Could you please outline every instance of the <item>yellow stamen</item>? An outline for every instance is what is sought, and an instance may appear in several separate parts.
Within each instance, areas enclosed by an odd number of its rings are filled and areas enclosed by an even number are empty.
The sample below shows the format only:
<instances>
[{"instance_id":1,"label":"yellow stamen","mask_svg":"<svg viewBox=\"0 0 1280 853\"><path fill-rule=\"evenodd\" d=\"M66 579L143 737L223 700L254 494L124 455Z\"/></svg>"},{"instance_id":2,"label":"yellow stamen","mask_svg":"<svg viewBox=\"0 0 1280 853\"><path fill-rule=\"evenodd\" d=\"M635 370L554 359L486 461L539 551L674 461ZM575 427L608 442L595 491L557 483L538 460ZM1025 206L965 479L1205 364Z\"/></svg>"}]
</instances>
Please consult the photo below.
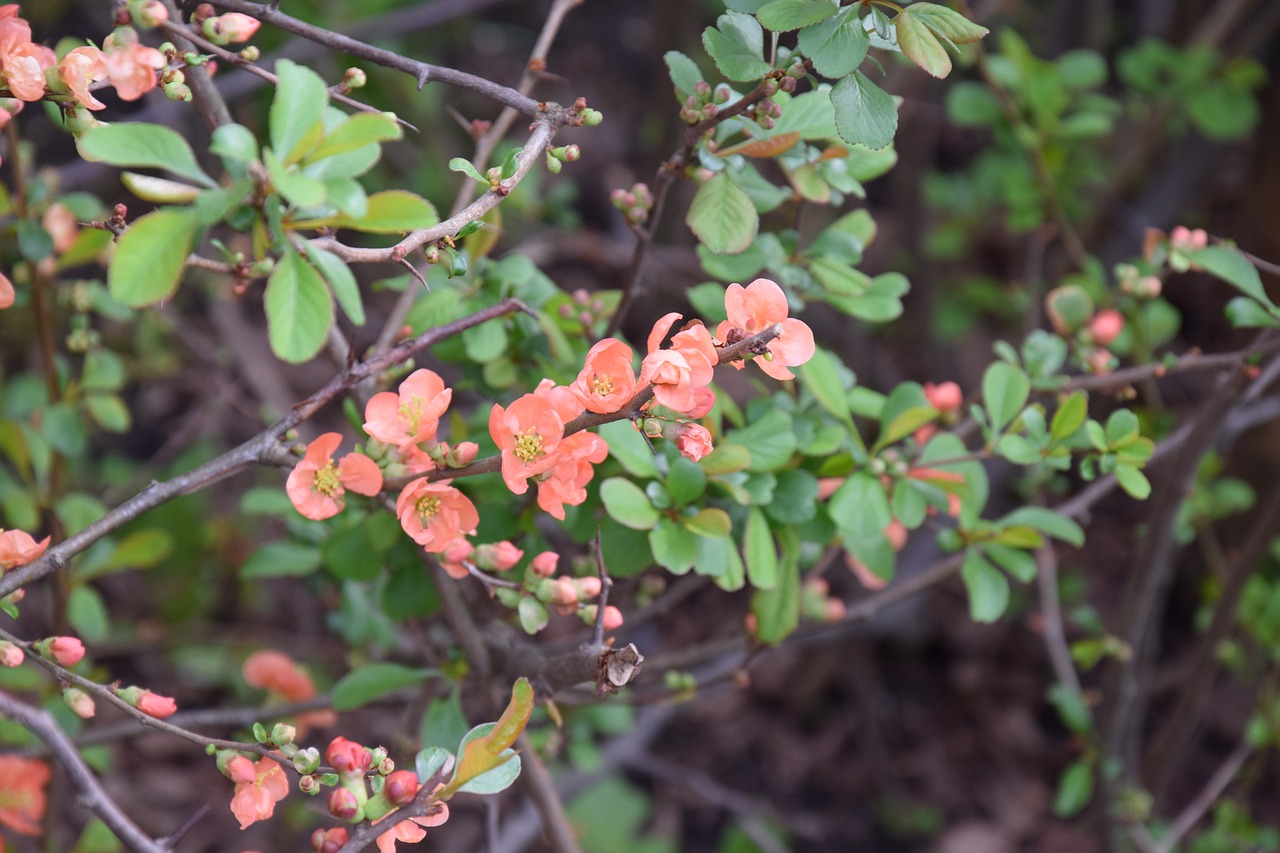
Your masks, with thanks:
<instances>
[{"instance_id":1,"label":"yellow stamen","mask_svg":"<svg viewBox=\"0 0 1280 853\"><path fill-rule=\"evenodd\" d=\"M401 404L399 408L400 415L406 426L409 434L417 434L423 407L425 401L416 395L412 395L408 401Z\"/></svg>"},{"instance_id":2,"label":"yellow stamen","mask_svg":"<svg viewBox=\"0 0 1280 853\"><path fill-rule=\"evenodd\" d=\"M526 463L533 461L543 453L543 441L541 436L533 427L522 433L515 433L515 442L514 453L517 458Z\"/></svg>"},{"instance_id":3,"label":"yellow stamen","mask_svg":"<svg viewBox=\"0 0 1280 853\"><path fill-rule=\"evenodd\" d=\"M594 393L601 396L605 396L614 392L614 384L612 378L607 375L602 376L598 375L593 375L591 382L591 387Z\"/></svg>"},{"instance_id":4,"label":"yellow stamen","mask_svg":"<svg viewBox=\"0 0 1280 853\"><path fill-rule=\"evenodd\" d=\"M415 510L424 526L439 512L441 501L439 497L435 496L426 496L419 499L415 506Z\"/></svg>"},{"instance_id":5,"label":"yellow stamen","mask_svg":"<svg viewBox=\"0 0 1280 853\"><path fill-rule=\"evenodd\" d=\"M338 472L334 463L330 461L326 467L317 471L312 486L312 490L329 497L334 497L341 489Z\"/></svg>"}]
</instances>

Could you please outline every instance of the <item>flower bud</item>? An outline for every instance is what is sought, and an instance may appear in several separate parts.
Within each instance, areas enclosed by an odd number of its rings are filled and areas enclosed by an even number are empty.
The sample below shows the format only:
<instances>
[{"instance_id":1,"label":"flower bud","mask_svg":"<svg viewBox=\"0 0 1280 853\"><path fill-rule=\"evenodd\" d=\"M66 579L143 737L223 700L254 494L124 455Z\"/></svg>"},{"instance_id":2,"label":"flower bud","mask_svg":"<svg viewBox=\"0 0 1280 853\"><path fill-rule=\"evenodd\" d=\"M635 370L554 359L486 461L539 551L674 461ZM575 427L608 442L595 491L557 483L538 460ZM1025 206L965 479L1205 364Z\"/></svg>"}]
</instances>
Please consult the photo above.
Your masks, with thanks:
<instances>
[{"instance_id":1,"label":"flower bud","mask_svg":"<svg viewBox=\"0 0 1280 853\"><path fill-rule=\"evenodd\" d=\"M581 112L584 126L598 126L603 120L603 114L596 110L592 109L588 109Z\"/></svg>"},{"instance_id":2,"label":"flower bud","mask_svg":"<svg viewBox=\"0 0 1280 853\"><path fill-rule=\"evenodd\" d=\"M314 853L337 853L349 840L348 831L343 827L324 829L316 829L312 834L310 839Z\"/></svg>"},{"instance_id":3,"label":"flower bud","mask_svg":"<svg viewBox=\"0 0 1280 853\"><path fill-rule=\"evenodd\" d=\"M19 666L23 661L25 656L23 650L15 644L9 641L0 641L0 662L3 666L11 668Z\"/></svg>"},{"instance_id":4,"label":"flower bud","mask_svg":"<svg viewBox=\"0 0 1280 853\"><path fill-rule=\"evenodd\" d=\"M387 757L376 764L375 769L379 776L388 776L394 772L396 767L394 760Z\"/></svg>"},{"instance_id":5,"label":"flower bud","mask_svg":"<svg viewBox=\"0 0 1280 853\"><path fill-rule=\"evenodd\" d=\"M367 83L367 75L361 68L351 67L344 72L343 83L347 88L352 89L363 88Z\"/></svg>"},{"instance_id":6,"label":"flower bud","mask_svg":"<svg viewBox=\"0 0 1280 853\"><path fill-rule=\"evenodd\" d=\"M177 710L176 702L173 698L154 693L146 690L139 699L136 706L138 710L156 719L164 719L174 714Z\"/></svg>"},{"instance_id":7,"label":"flower bud","mask_svg":"<svg viewBox=\"0 0 1280 853\"><path fill-rule=\"evenodd\" d=\"M643 433L650 438L657 438L662 437L665 420L657 418L645 418L642 424Z\"/></svg>"},{"instance_id":8,"label":"flower bud","mask_svg":"<svg viewBox=\"0 0 1280 853\"><path fill-rule=\"evenodd\" d=\"M507 571L513 568L523 556L523 551L517 548L513 543L505 540L494 544L484 544L475 549L474 560L477 566L487 571Z\"/></svg>"},{"instance_id":9,"label":"flower bud","mask_svg":"<svg viewBox=\"0 0 1280 853\"><path fill-rule=\"evenodd\" d=\"M595 598L599 596L602 588L602 583L599 577L592 576L576 579L574 582L578 592L578 599L581 600Z\"/></svg>"},{"instance_id":10,"label":"flower bud","mask_svg":"<svg viewBox=\"0 0 1280 853\"><path fill-rule=\"evenodd\" d=\"M468 441L460 443L451 449L447 457L450 467L462 467L471 463L478 456L479 446L477 443Z\"/></svg>"},{"instance_id":11,"label":"flower bud","mask_svg":"<svg viewBox=\"0 0 1280 853\"><path fill-rule=\"evenodd\" d=\"M39 644L38 648L43 656L54 661L64 667L73 666L83 658L85 651L83 645L79 639L73 637L59 636L46 639Z\"/></svg>"},{"instance_id":12,"label":"flower bud","mask_svg":"<svg viewBox=\"0 0 1280 853\"><path fill-rule=\"evenodd\" d=\"M698 98L706 98L711 94L712 88L708 82L704 80L700 80L695 84L693 92Z\"/></svg>"},{"instance_id":13,"label":"flower bud","mask_svg":"<svg viewBox=\"0 0 1280 853\"><path fill-rule=\"evenodd\" d=\"M954 382L949 381L937 384L929 382L924 384L924 394L926 399L932 407L943 413L957 412L963 403L963 393L958 384Z\"/></svg>"},{"instance_id":14,"label":"flower bud","mask_svg":"<svg viewBox=\"0 0 1280 853\"><path fill-rule=\"evenodd\" d=\"M240 754L234 754L228 758L221 770L232 782L240 784L256 783L257 771L254 762L250 759Z\"/></svg>"},{"instance_id":15,"label":"flower bud","mask_svg":"<svg viewBox=\"0 0 1280 853\"><path fill-rule=\"evenodd\" d=\"M676 431L674 439L675 444L680 453L693 462L697 462L713 450L713 442L711 433L703 426L693 423L680 423Z\"/></svg>"},{"instance_id":16,"label":"flower bud","mask_svg":"<svg viewBox=\"0 0 1280 853\"><path fill-rule=\"evenodd\" d=\"M256 19L244 14L231 12L205 19L202 25L202 30L208 39L216 44L221 45L246 41L251 38L260 26L260 22Z\"/></svg>"},{"instance_id":17,"label":"flower bud","mask_svg":"<svg viewBox=\"0 0 1280 853\"><path fill-rule=\"evenodd\" d=\"M1109 346L1123 330L1125 325L1125 319L1121 313L1113 309L1108 309L1098 312L1090 321L1088 327L1094 342L1101 346Z\"/></svg>"},{"instance_id":18,"label":"flower bud","mask_svg":"<svg viewBox=\"0 0 1280 853\"><path fill-rule=\"evenodd\" d=\"M548 578L554 575L556 570L559 558L559 554L552 551L544 551L535 556L530 563L529 569L532 574L539 577Z\"/></svg>"},{"instance_id":19,"label":"flower bud","mask_svg":"<svg viewBox=\"0 0 1280 853\"><path fill-rule=\"evenodd\" d=\"M255 45L249 45L242 49L239 53L240 58L250 62L256 62L261 56L261 50Z\"/></svg>"},{"instance_id":20,"label":"flower bud","mask_svg":"<svg viewBox=\"0 0 1280 853\"><path fill-rule=\"evenodd\" d=\"M81 719L91 719L95 713L95 705L93 699L81 689L76 687L67 687L62 692L62 698L67 707Z\"/></svg>"},{"instance_id":21,"label":"flower bud","mask_svg":"<svg viewBox=\"0 0 1280 853\"><path fill-rule=\"evenodd\" d=\"M331 815L339 819L352 823L356 823L363 819L361 806L352 792L344 788L338 787L331 792L327 801L328 810Z\"/></svg>"},{"instance_id":22,"label":"flower bud","mask_svg":"<svg viewBox=\"0 0 1280 853\"><path fill-rule=\"evenodd\" d=\"M618 608L612 605L605 607L602 624L605 631L612 631L616 630L622 626L624 621L623 616Z\"/></svg>"},{"instance_id":23,"label":"flower bud","mask_svg":"<svg viewBox=\"0 0 1280 853\"><path fill-rule=\"evenodd\" d=\"M576 605L578 601L578 590L572 579L561 577L552 582L552 590L551 603L563 606Z\"/></svg>"},{"instance_id":24,"label":"flower bud","mask_svg":"<svg viewBox=\"0 0 1280 853\"><path fill-rule=\"evenodd\" d=\"M278 747L280 747L292 744L297 733L296 727L283 723L278 723L272 728L271 735L271 742Z\"/></svg>"},{"instance_id":25,"label":"flower bud","mask_svg":"<svg viewBox=\"0 0 1280 853\"><path fill-rule=\"evenodd\" d=\"M293 756L292 761L294 769L300 774L304 775L313 773L318 769L320 762L320 755L318 749L314 747L310 747L300 750Z\"/></svg>"},{"instance_id":26,"label":"flower bud","mask_svg":"<svg viewBox=\"0 0 1280 853\"><path fill-rule=\"evenodd\" d=\"M298 781L298 787L300 792L308 796L313 796L317 794L322 790L322 786L315 777L309 774L303 774Z\"/></svg>"},{"instance_id":27,"label":"flower bud","mask_svg":"<svg viewBox=\"0 0 1280 853\"><path fill-rule=\"evenodd\" d=\"M392 773L387 777L384 789L387 799L396 806L405 806L412 802L420 788L420 784L415 773L407 770L400 770Z\"/></svg>"},{"instance_id":28,"label":"flower bud","mask_svg":"<svg viewBox=\"0 0 1280 853\"><path fill-rule=\"evenodd\" d=\"M368 750L363 746L342 737L337 737L331 743L325 753L326 759L336 772L343 776L357 776L362 775L371 767L371 757Z\"/></svg>"},{"instance_id":29,"label":"flower bud","mask_svg":"<svg viewBox=\"0 0 1280 853\"><path fill-rule=\"evenodd\" d=\"M145 28L154 28L168 20L168 10L160 0L136 0L128 6L132 19L135 24Z\"/></svg>"},{"instance_id":30,"label":"flower bud","mask_svg":"<svg viewBox=\"0 0 1280 853\"><path fill-rule=\"evenodd\" d=\"M558 159L552 156L550 152L546 153L545 160L546 169L553 174L559 174L562 169L562 162Z\"/></svg>"}]
</instances>

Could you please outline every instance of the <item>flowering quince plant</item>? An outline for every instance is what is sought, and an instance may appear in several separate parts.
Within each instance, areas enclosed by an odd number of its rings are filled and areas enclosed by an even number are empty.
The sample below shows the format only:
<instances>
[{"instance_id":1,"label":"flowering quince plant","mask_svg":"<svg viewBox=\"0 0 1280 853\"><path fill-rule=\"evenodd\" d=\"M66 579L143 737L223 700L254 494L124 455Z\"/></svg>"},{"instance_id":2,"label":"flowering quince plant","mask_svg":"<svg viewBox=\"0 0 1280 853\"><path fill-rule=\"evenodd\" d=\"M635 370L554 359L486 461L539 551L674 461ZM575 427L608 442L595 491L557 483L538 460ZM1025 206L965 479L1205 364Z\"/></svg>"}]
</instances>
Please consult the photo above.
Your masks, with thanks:
<instances>
[{"instance_id":1,"label":"flowering quince plant","mask_svg":"<svg viewBox=\"0 0 1280 853\"><path fill-rule=\"evenodd\" d=\"M0 605L24 630L0 626L0 665L40 667L50 681L34 705L0 690L0 715L31 731L82 785L90 770L62 732L50 732L40 702L73 734L120 714L203 747L222 776L219 817L249 842L285 811L326 822L306 827L313 851L394 850L467 815L456 794L497 795L522 778L553 821L538 738L521 741L538 700L560 726L557 692L590 682L599 697L626 687L640 673L642 636L669 576L693 573L740 597L749 648L781 644L802 624L861 620L886 599L847 607L851 578L872 596L893 588L899 554L926 535L955 558L925 578L961 577L975 621L993 622L1011 606L1011 580L1030 581L1054 540L1080 546L1082 510L1028 506L994 518L987 461L1001 459L1064 487L1067 474L1145 497L1154 443L1128 408L1094 422L1087 403L1124 359L1153 381L1158 345L1148 340L1165 276L1203 270L1241 291L1233 312L1258 327L1280 323L1248 257L1202 231L1157 232L1111 284L1067 282L1045 293L1045 324L1019 348L1006 344L980 379L866 388L797 313L819 301L869 323L898 316L908 284L893 272L871 278L855 268L874 232L864 209L781 235L760 215L794 201L840 207L891 164L896 102L858 68L869 47L901 54L937 78L953 69L947 48L979 41L987 30L935 3L732 3L704 33L705 59L666 54L687 135L653 180L609 195L637 247L617 289L564 290L505 240L526 225L527 204L498 227L497 208L545 165L549 181L583 157L602 114L580 98L567 105L363 43L263 4L218 0L184 10L166 0L119 0L112 31L45 46L15 4L0 5L0 123L14 180L4 202L19 239L0 273L0 321L31 324L40 366L0 398L0 581ZM81 484L96 472L120 472L120 454L144 441L99 442L101 432L128 434L151 403L128 385L165 375L156 315L179 330L216 300L215 324L261 306L272 370L238 344L209 361L222 383L223 353L266 389L296 387L274 373L328 354L333 378L300 402L269 400L281 417L242 442L117 501ZM368 74L353 66L336 81L285 57L266 63L252 40L263 23L417 80L464 87L527 119L518 145L502 145L509 121L468 120L478 162L456 157L436 177L469 182L451 213L407 189L370 190L381 154L413 125L357 98ZM125 585L97 584L109 574L153 571L157 624L238 619L235 650L213 656L192 645L188 678L142 685L113 681L93 650L125 634L113 611ZM44 101L88 162L126 169L121 179L147 212L60 190L24 149L25 104ZM646 291L645 261L675 181L696 184L686 218L709 281L679 295ZM42 831L50 763L0 754L0 826L27 836ZM197 731L191 700L220 688L261 702L253 726L226 739ZM403 767L354 716L412 694L424 724L380 735L398 751L420 731L425 741ZM230 110L209 78L215 63L248 69L274 89L265 115ZM118 102L160 97L195 108L211 131L193 142L169 127L130 120ZM233 523L204 490L254 466L272 469L246 489ZM163 850L112 800L99 816L131 849ZM1077 726L1089 774L1105 757L1091 722ZM365 287L354 267L408 269L406 277ZM24 615L24 591L56 572L61 583ZM542 71L558 12L527 67ZM675 696L697 687L671 672ZM504 709L483 703L510 688ZM207 281L181 287L193 269Z\"/></svg>"}]
</instances>

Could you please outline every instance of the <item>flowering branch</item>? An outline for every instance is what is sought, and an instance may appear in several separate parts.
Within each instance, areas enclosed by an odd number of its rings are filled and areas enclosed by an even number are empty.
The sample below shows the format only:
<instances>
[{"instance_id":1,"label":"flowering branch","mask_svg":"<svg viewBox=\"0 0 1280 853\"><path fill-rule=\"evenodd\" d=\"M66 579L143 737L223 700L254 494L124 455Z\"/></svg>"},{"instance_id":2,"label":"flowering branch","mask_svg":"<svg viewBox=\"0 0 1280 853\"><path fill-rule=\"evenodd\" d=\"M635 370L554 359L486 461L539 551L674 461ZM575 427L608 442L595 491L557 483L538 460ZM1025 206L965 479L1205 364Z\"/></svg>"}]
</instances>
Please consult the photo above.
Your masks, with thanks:
<instances>
[{"instance_id":1,"label":"flowering branch","mask_svg":"<svg viewBox=\"0 0 1280 853\"><path fill-rule=\"evenodd\" d=\"M101 820L129 849L146 853L165 853L166 849L148 836L124 813L106 792L84 762L77 749L50 714L18 701L5 692L0 692L0 714L30 730L43 741L67 772L80 793L80 802Z\"/></svg>"}]
</instances>

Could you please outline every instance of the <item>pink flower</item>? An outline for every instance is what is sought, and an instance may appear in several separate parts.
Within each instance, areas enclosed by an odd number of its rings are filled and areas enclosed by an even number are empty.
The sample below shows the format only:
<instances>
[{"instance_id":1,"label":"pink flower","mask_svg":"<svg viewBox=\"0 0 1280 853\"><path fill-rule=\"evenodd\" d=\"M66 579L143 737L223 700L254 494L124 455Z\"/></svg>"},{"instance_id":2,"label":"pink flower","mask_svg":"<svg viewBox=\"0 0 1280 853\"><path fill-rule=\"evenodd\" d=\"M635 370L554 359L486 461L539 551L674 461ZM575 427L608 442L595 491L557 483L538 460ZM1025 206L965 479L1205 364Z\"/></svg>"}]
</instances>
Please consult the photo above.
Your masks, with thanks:
<instances>
[{"instance_id":1,"label":"pink flower","mask_svg":"<svg viewBox=\"0 0 1280 853\"><path fill-rule=\"evenodd\" d=\"M95 47L86 46L76 48L64 55L57 68L59 78L79 103L91 110L105 109L105 105L96 99L90 90L90 86L107 78L107 69L103 52Z\"/></svg>"},{"instance_id":2,"label":"pink flower","mask_svg":"<svg viewBox=\"0 0 1280 853\"><path fill-rule=\"evenodd\" d=\"M66 206L59 202L55 202L47 208L41 219L41 225L52 239L55 253L61 254L71 247L75 240L79 229L76 217Z\"/></svg>"},{"instance_id":3,"label":"pink flower","mask_svg":"<svg viewBox=\"0 0 1280 853\"><path fill-rule=\"evenodd\" d=\"M46 85L44 70L56 63L56 55L49 49L31 42L30 26L26 20L12 14L0 16L0 75L14 97L22 101L36 101L43 97Z\"/></svg>"},{"instance_id":4,"label":"pink flower","mask_svg":"<svg viewBox=\"0 0 1280 853\"><path fill-rule=\"evenodd\" d=\"M563 438L565 420L549 398L535 393L523 395L506 408L495 404L489 417L489 431L501 454L501 472L508 487L514 494L524 494L528 489L527 478L546 472L555 464L557 451Z\"/></svg>"},{"instance_id":5,"label":"pink flower","mask_svg":"<svg viewBox=\"0 0 1280 853\"><path fill-rule=\"evenodd\" d=\"M221 45L246 41L251 38L260 26L260 22L256 19L245 14L233 12L205 19L203 26L204 34L212 41Z\"/></svg>"},{"instance_id":6,"label":"pink flower","mask_svg":"<svg viewBox=\"0 0 1280 853\"><path fill-rule=\"evenodd\" d=\"M1103 347L1108 346L1118 337L1125 327L1125 318L1120 312L1113 309L1108 309L1098 312L1091 320L1088 327L1096 344Z\"/></svg>"},{"instance_id":7,"label":"pink flower","mask_svg":"<svg viewBox=\"0 0 1280 853\"><path fill-rule=\"evenodd\" d=\"M440 553L440 563L442 568L451 578L458 579L466 578L470 573L466 565L467 561L471 559L475 549L465 537L459 537Z\"/></svg>"},{"instance_id":8,"label":"pink flower","mask_svg":"<svg viewBox=\"0 0 1280 853\"><path fill-rule=\"evenodd\" d=\"M173 698L154 693L150 691L144 691L138 700L136 707L141 712L157 719L164 719L176 713L177 709L176 703Z\"/></svg>"},{"instance_id":9,"label":"pink flower","mask_svg":"<svg viewBox=\"0 0 1280 853\"><path fill-rule=\"evenodd\" d=\"M442 379L431 370L421 369L415 371L400 384L398 393L384 392L374 395L366 405L364 430L372 437L402 449L435 439L439 420L451 402L452 389L446 388Z\"/></svg>"},{"instance_id":10,"label":"pink flower","mask_svg":"<svg viewBox=\"0 0 1280 853\"><path fill-rule=\"evenodd\" d=\"M0 641L0 665L10 668L13 668L21 665L25 657L23 650L13 642L7 641Z\"/></svg>"},{"instance_id":11,"label":"pink flower","mask_svg":"<svg viewBox=\"0 0 1280 853\"><path fill-rule=\"evenodd\" d=\"M75 665L83 658L85 651L83 644L78 638L65 636L52 637L48 642L46 656L51 658L62 667L69 667Z\"/></svg>"},{"instance_id":12,"label":"pink flower","mask_svg":"<svg viewBox=\"0 0 1280 853\"><path fill-rule=\"evenodd\" d=\"M108 79L122 100L133 101L157 86L157 71L165 66L164 55L157 49L139 43L133 30L121 29L108 36L105 41L105 65ZM132 34L131 40L126 36L120 36L121 33ZM163 5L157 3L161 12L165 11Z\"/></svg>"},{"instance_id":13,"label":"pink flower","mask_svg":"<svg viewBox=\"0 0 1280 853\"><path fill-rule=\"evenodd\" d=\"M276 803L288 795L289 783L279 764L270 758L262 757L255 766L244 756L237 756L228 762L228 769L236 783L230 809L238 821L242 830L254 823L272 817Z\"/></svg>"},{"instance_id":14,"label":"pink flower","mask_svg":"<svg viewBox=\"0 0 1280 853\"><path fill-rule=\"evenodd\" d=\"M697 462L713 450L712 434L705 427L694 423L680 423L674 440L677 448L684 456L692 461Z\"/></svg>"},{"instance_id":15,"label":"pink flower","mask_svg":"<svg viewBox=\"0 0 1280 853\"><path fill-rule=\"evenodd\" d=\"M714 407L716 400L716 393L709 387L693 388L694 406L682 413L688 417L695 420L703 418Z\"/></svg>"},{"instance_id":16,"label":"pink flower","mask_svg":"<svg viewBox=\"0 0 1280 853\"><path fill-rule=\"evenodd\" d=\"M954 382L950 381L936 384L927 381L923 386L924 395L929 404L940 412L947 413L958 411L963 403L963 393L958 384Z\"/></svg>"},{"instance_id":17,"label":"pink flower","mask_svg":"<svg viewBox=\"0 0 1280 853\"><path fill-rule=\"evenodd\" d=\"M50 536L37 543L29 534L19 530L8 530L0 532L0 569L5 571L31 562L39 558L45 551L50 541Z\"/></svg>"},{"instance_id":18,"label":"pink flower","mask_svg":"<svg viewBox=\"0 0 1280 853\"><path fill-rule=\"evenodd\" d=\"M299 701L313 698L316 692L314 684L310 676L300 669L294 660L282 652L268 649L255 652L248 657L242 666L242 676L248 686L266 690L287 701Z\"/></svg>"},{"instance_id":19,"label":"pink flower","mask_svg":"<svg viewBox=\"0 0 1280 853\"><path fill-rule=\"evenodd\" d=\"M726 310L728 319L718 327L716 337L729 344L763 331L776 324L782 325L782 333L768 344L766 357L754 359L766 374L777 379L790 379L795 377L787 368L805 363L814 355L815 347L812 331L801 321L788 318L789 309L785 295L776 282L761 278L752 282L745 288L736 283L729 285L726 292ZM734 366L742 370L743 363L735 360Z\"/></svg>"},{"instance_id":20,"label":"pink flower","mask_svg":"<svg viewBox=\"0 0 1280 853\"><path fill-rule=\"evenodd\" d=\"M365 747L348 739L341 737L336 737L326 749L325 756L326 760L340 776L360 776L370 769L371 763L371 755Z\"/></svg>"},{"instance_id":21,"label":"pink flower","mask_svg":"<svg viewBox=\"0 0 1280 853\"><path fill-rule=\"evenodd\" d=\"M614 338L606 338L593 345L586 358L584 367L571 387L589 411L605 414L619 411L634 395L636 382L632 361L633 354L630 346Z\"/></svg>"},{"instance_id":22,"label":"pink flower","mask_svg":"<svg viewBox=\"0 0 1280 853\"><path fill-rule=\"evenodd\" d=\"M47 801L44 789L51 777L50 769L45 762L12 755L0 756L0 824L24 835L36 836L41 834L40 822L44 815Z\"/></svg>"},{"instance_id":23,"label":"pink flower","mask_svg":"<svg viewBox=\"0 0 1280 853\"><path fill-rule=\"evenodd\" d=\"M427 551L434 553L442 551L461 535L473 532L480 521L475 506L464 494L449 485L449 481L430 482L423 477L407 484L397 499L397 514L406 533Z\"/></svg>"},{"instance_id":24,"label":"pink flower","mask_svg":"<svg viewBox=\"0 0 1280 853\"><path fill-rule=\"evenodd\" d=\"M559 557L558 553L550 551L546 551L538 554L532 559L529 569L535 576L546 578L553 576L557 568Z\"/></svg>"},{"instance_id":25,"label":"pink flower","mask_svg":"<svg viewBox=\"0 0 1280 853\"><path fill-rule=\"evenodd\" d=\"M357 453L348 453L337 466L331 458L343 439L338 432L324 433L308 445L304 458L296 465L287 480L286 491L291 501L300 514L315 521L335 516L345 505L344 494L348 489L362 495L375 496L382 488L382 474L376 463L367 457Z\"/></svg>"},{"instance_id":26,"label":"pink flower","mask_svg":"<svg viewBox=\"0 0 1280 853\"><path fill-rule=\"evenodd\" d=\"M15 300L15 291L11 281L7 276L0 272L0 310L6 309L12 306Z\"/></svg>"},{"instance_id":27,"label":"pink flower","mask_svg":"<svg viewBox=\"0 0 1280 853\"><path fill-rule=\"evenodd\" d=\"M549 473L538 484L538 504L545 511L557 519L565 520L564 505L577 506L584 502L587 496L585 486L594 477L594 466L604 461L608 454L608 444L596 434L583 431L569 436L561 442L555 463Z\"/></svg>"},{"instance_id":28,"label":"pink flower","mask_svg":"<svg viewBox=\"0 0 1280 853\"><path fill-rule=\"evenodd\" d=\"M718 357L709 331L699 322L673 335L671 350L660 350L661 343L672 326L683 315L670 313L657 320L647 340L648 355L642 361L640 379L653 386L655 398L659 404L675 411L683 413L699 408L707 398L697 391L710 383Z\"/></svg>"},{"instance_id":29,"label":"pink flower","mask_svg":"<svg viewBox=\"0 0 1280 853\"><path fill-rule=\"evenodd\" d=\"M416 844L426 837L426 829L444 824L449 818L448 803L438 802L432 804L428 815L421 817L414 817L400 822L379 836L376 843L380 853L394 853L397 849L397 842L401 841L411 844ZM417 793L416 788L407 800L411 802ZM394 813L394 811L374 822L376 824ZM442 786L437 786L437 790Z\"/></svg>"}]
</instances>

